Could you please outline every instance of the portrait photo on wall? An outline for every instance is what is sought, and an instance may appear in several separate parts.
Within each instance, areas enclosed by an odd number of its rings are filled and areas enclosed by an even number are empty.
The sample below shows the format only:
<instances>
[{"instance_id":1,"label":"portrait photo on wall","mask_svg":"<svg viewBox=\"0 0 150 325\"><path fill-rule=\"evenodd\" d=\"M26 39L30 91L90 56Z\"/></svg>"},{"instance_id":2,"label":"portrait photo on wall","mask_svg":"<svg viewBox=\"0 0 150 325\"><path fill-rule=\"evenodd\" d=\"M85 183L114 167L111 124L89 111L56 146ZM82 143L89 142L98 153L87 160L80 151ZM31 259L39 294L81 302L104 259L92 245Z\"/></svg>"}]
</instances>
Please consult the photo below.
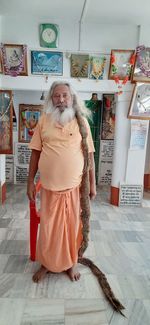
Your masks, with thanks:
<instances>
[{"instance_id":1,"label":"portrait photo on wall","mask_svg":"<svg viewBox=\"0 0 150 325\"><path fill-rule=\"evenodd\" d=\"M115 95L113 94L103 94L102 103L103 110L102 115L102 123L101 136L101 140L112 140L114 139L115 121L115 109L116 111Z\"/></svg>"},{"instance_id":2,"label":"portrait photo on wall","mask_svg":"<svg viewBox=\"0 0 150 325\"><path fill-rule=\"evenodd\" d=\"M42 74L61 75L63 75L63 54L62 52L46 51L31 51L31 73L34 74L38 74L36 75Z\"/></svg>"},{"instance_id":3,"label":"portrait photo on wall","mask_svg":"<svg viewBox=\"0 0 150 325\"><path fill-rule=\"evenodd\" d=\"M131 75L133 70L133 66L135 61L135 51L133 50L111 50L110 62L108 79L115 79L116 75L119 80L124 80L126 77L129 81L131 79Z\"/></svg>"},{"instance_id":4,"label":"portrait photo on wall","mask_svg":"<svg viewBox=\"0 0 150 325\"><path fill-rule=\"evenodd\" d=\"M131 100L128 114L128 118L131 119L135 119L150 120L150 84L138 83L137 83L134 88L133 93Z\"/></svg>"},{"instance_id":5,"label":"portrait photo on wall","mask_svg":"<svg viewBox=\"0 0 150 325\"><path fill-rule=\"evenodd\" d=\"M88 78L89 70L89 55L81 54L72 54L71 57L70 61L71 67L71 77L80 78Z\"/></svg>"},{"instance_id":6,"label":"portrait photo on wall","mask_svg":"<svg viewBox=\"0 0 150 325\"><path fill-rule=\"evenodd\" d=\"M12 154L13 152L12 140L13 134L13 122L12 103L12 91L10 90L0 90L0 154Z\"/></svg>"},{"instance_id":7,"label":"portrait photo on wall","mask_svg":"<svg viewBox=\"0 0 150 325\"><path fill-rule=\"evenodd\" d=\"M133 82L142 82L147 83L145 82L150 82L150 46L149 48L144 46L138 46L136 49L136 59L133 72L132 79Z\"/></svg>"},{"instance_id":8,"label":"portrait photo on wall","mask_svg":"<svg viewBox=\"0 0 150 325\"><path fill-rule=\"evenodd\" d=\"M1 44L2 57L3 71L5 75L17 76L21 76L28 75L27 68L27 47L26 45L12 44Z\"/></svg>"},{"instance_id":9,"label":"portrait photo on wall","mask_svg":"<svg viewBox=\"0 0 150 325\"><path fill-rule=\"evenodd\" d=\"M43 107L42 105L23 104L20 104L19 107L19 134L18 138L19 142L30 142L31 139L33 135L35 128L42 113Z\"/></svg>"},{"instance_id":10,"label":"portrait photo on wall","mask_svg":"<svg viewBox=\"0 0 150 325\"><path fill-rule=\"evenodd\" d=\"M89 78L92 79L101 80L103 79L104 69L106 61L106 57L102 56L91 56L90 59L90 67Z\"/></svg>"}]
</instances>

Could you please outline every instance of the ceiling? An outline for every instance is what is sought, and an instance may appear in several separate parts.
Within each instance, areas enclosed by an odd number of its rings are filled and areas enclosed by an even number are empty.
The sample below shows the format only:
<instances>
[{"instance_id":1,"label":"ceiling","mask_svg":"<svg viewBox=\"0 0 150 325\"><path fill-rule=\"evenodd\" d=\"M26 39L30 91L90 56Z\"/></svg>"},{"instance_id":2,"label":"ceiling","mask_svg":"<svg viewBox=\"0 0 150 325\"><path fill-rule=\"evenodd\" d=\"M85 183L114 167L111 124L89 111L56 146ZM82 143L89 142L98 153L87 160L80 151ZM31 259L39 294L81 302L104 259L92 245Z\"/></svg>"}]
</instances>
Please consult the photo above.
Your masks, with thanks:
<instances>
[{"instance_id":1,"label":"ceiling","mask_svg":"<svg viewBox=\"0 0 150 325\"><path fill-rule=\"evenodd\" d=\"M79 21L82 19L83 23L110 24L133 24L135 25L150 24L150 0L84 0L20 0L0 0L0 15L24 15L26 14L39 17L44 17L50 19L61 19L67 21Z\"/></svg>"}]
</instances>

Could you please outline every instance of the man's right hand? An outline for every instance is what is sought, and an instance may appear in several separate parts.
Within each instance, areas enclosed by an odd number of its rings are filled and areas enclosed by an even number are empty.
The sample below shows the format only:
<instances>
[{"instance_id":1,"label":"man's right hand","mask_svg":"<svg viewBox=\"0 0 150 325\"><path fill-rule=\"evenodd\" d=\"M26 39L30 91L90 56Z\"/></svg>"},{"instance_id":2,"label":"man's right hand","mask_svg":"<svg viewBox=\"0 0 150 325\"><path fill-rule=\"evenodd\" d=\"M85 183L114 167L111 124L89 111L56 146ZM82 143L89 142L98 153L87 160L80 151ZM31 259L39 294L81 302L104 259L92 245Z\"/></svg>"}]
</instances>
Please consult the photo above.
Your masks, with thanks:
<instances>
[{"instance_id":1,"label":"man's right hand","mask_svg":"<svg viewBox=\"0 0 150 325\"><path fill-rule=\"evenodd\" d=\"M35 201L36 189L35 185L33 181L31 181L33 182L29 181L27 187L27 195L30 201Z\"/></svg>"}]
</instances>

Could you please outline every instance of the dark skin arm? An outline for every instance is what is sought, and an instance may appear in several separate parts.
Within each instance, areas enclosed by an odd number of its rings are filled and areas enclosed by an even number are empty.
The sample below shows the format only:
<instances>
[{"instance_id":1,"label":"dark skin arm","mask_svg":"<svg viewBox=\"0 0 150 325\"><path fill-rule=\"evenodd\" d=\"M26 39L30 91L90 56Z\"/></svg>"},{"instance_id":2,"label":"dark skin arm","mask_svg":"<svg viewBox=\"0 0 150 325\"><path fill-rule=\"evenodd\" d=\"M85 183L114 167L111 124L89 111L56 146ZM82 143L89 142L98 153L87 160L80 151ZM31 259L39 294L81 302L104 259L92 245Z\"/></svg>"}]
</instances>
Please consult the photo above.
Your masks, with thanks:
<instances>
[{"instance_id":1,"label":"dark skin arm","mask_svg":"<svg viewBox=\"0 0 150 325\"><path fill-rule=\"evenodd\" d=\"M29 200L33 201L35 200L36 188L35 190L34 178L38 169L38 162L40 157L41 151L35 150L33 148L31 155L29 167L29 171L27 187L27 195L29 199Z\"/></svg>"},{"instance_id":2,"label":"dark skin arm","mask_svg":"<svg viewBox=\"0 0 150 325\"><path fill-rule=\"evenodd\" d=\"M89 174L90 190L90 199L93 200L95 199L97 193L96 192L96 187L95 172L95 164L94 157L93 153L89 153L90 165Z\"/></svg>"}]
</instances>

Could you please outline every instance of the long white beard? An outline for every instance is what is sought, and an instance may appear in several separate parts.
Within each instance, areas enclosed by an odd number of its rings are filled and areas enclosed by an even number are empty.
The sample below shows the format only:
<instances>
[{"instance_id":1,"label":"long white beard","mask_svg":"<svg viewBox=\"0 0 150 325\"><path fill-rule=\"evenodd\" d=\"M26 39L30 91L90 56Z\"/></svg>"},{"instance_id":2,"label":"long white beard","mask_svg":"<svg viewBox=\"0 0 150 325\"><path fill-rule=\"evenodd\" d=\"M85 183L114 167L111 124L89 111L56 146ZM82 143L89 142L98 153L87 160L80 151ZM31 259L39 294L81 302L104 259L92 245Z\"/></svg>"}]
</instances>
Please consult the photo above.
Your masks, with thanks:
<instances>
[{"instance_id":1,"label":"long white beard","mask_svg":"<svg viewBox=\"0 0 150 325\"><path fill-rule=\"evenodd\" d=\"M53 121L58 123L64 126L66 124L72 120L75 116L75 112L73 107L65 108L63 112L62 113L58 107L53 107L51 110L51 116Z\"/></svg>"}]
</instances>

